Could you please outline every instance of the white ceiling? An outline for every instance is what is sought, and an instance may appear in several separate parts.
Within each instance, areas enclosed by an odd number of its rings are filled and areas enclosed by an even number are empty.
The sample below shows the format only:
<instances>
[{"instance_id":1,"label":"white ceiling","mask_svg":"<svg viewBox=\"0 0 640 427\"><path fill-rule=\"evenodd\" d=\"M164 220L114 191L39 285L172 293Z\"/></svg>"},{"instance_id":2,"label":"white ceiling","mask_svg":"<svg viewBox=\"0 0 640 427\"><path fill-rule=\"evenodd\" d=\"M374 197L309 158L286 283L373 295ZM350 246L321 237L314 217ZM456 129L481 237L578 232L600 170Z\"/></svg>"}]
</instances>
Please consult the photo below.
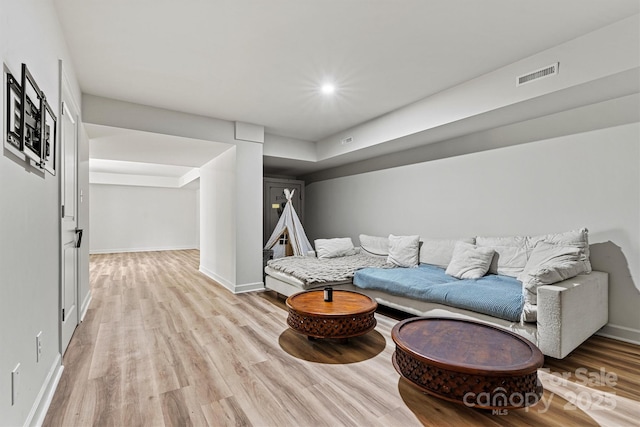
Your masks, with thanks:
<instances>
[{"instance_id":1,"label":"white ceiling","mask_svg":"<svg viewBox=\"0 0 640 427\"><path fill-rule=\"evenodd\" d=\"M161 164L151 164L147 163L99 159L95 158L90 158L90 168L91 172L104 173L112 173L128 175L159 176L165 176L177 178L181 177L195 169L190 167Z\"/></svg>"},{"instance_id":2,"label":"white ceiling","mask_svg":"<svg viewBox=\"0 0 640 427\"><path fill-rule=\"evenodd\" d=\"M181 166L192 168L201 166L231 147L229 144L194 139L113 127L91 124L84 124L91 143L90 148L90 158L110 160Z\"/></svg>"},{"instance_id":3,"label":"white ceiling","mask_svg":"<svg viewBox=\"0 0 640 427\"><path fill-rule=\"evenodd\" d=\"M54 0L81 87L85 93L217 118L265 125L265 132L310 141L316 141L483 74L639 12L638 0L541 0L526 2L510 0L331 0L315 1L293 0L189 0L112 0L106 1ZM324 81L334 81L338 91L329 99L318 91ZM155 161L127 158L112 154L112 160Z\"/></svg>"},{"instance_id":4,"label":"white ceiling","mask_svg":"<svg viewBox=\"0 0 640 427\"><path fill-rule=\"evenodd\" d=\"M93 124L85 124L85 129L90 142L90 156L89 169L91 173L164 177L178 178L187 175L195 168L200 167L231 147L229 144L219 143L194 139ZM192 184L189 188L199 188Z\"/></svg>"}]
</instances>

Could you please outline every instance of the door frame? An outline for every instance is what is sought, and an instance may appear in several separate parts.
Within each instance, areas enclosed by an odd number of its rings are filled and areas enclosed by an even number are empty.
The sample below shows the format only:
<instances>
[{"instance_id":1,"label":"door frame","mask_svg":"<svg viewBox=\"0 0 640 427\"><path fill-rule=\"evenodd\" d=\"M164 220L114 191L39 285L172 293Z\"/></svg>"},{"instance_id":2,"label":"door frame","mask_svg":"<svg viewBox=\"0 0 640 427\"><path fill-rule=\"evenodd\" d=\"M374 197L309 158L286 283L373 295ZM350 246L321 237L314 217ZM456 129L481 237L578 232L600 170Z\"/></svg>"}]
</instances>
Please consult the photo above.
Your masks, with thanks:
<instances>
[{"instance_id":1,"label":"door frame","mask_svg":"<svg viewBox=\"0 0 640 427\"><path fill-rule=\"evenodd\" d=\"M266 243L273 232L273 227L268 220L269 217L268 212L272 209L269 197L270 189L271 186L280 186L287 187L288 185L295 186L299 185L299 188L296 188L296 194L298 194L300 202L300 206L295 208L298 216L304 227L304 206L305 200L304 196L305 190L305 181L292 179L263 177L263 245Z\"/></svg>"},{"instance_id":2,"label":"door frame","mask_svg":"<svg viewBox=\"0 0 640 427\"><path fill-rule=\"evenodd\" d=\"M59 60L59 103L58 107L60 130L56 135L59 149L58 157L60 161L58 169L59 199L58 205L59 209L59 265L60 269L59 282L58 321L59 337L59 348L61 356L63 356L74 333L65 344L63 331L64 323L63 313L64 305L64 264L65 260L64 256L63 223L64 218L62 209L64 201L63 197L64 189L64 168L62 131L63 113L65 107L75 113L73 120L75 124L75 148L76 154L74 167L76 184L74 190L75 201L74 206L74 216L77 228L78 220L78 172L79 134L80 128L79 124L80 110L74 98L70 83L63 66L62 60ZM79 278L79 251L75 249L75 290L75 313L71 317L67 317L67 321L73 319L74 324L74 332L80 322L80 306L79 302L80 294L79 289L80 285Z\"/></svg>"}]
</instances>

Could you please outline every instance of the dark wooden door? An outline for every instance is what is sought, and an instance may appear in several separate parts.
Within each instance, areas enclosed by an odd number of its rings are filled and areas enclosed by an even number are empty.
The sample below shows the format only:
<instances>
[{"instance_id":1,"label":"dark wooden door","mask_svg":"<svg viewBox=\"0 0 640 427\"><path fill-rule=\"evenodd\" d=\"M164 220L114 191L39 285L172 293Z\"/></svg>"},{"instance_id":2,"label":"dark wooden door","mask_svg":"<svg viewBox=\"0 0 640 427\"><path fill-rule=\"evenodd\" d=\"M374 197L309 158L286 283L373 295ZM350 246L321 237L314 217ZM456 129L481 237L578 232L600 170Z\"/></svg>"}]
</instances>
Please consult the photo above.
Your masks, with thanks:
<instances>
[{"instance_id":1,"label":"dark wooden door","mask_svg":"<svg viewBox=\"0 0 640 427\"><path fill-rule=\"evenodd\" d=\"M264 204L263 245L265 244L271 235L283 211L286 202L286 198L284 194L284 189L295 190L292 200L293 206L304 226L304 207L303 203L304 195L304 181L269 178L264 178L264 190L263 188Z\"/></svg>"}]
</instances>

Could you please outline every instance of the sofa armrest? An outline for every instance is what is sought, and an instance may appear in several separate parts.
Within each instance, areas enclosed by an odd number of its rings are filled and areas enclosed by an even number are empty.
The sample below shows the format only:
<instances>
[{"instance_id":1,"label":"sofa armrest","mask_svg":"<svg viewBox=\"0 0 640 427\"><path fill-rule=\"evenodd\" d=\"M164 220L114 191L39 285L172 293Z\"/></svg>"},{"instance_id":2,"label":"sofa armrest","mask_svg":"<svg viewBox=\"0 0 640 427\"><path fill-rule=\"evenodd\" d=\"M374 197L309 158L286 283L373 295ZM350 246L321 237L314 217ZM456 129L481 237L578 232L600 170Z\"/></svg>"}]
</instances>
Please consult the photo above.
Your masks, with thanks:
<instances>
[{"instance_id":1,"label":"sofa armrest","mask_svg":"<svg viewBox=\"0 0 640 427\"><path fill-rule=\"evenodd\" d=\"M538 291L538 304L537 321L538 345L544 354L559 359L563 358L607 323L608 319L608 273L593 271L589 274L580 275L551 285L539 286Z\"/></svg>"}]
</instances>

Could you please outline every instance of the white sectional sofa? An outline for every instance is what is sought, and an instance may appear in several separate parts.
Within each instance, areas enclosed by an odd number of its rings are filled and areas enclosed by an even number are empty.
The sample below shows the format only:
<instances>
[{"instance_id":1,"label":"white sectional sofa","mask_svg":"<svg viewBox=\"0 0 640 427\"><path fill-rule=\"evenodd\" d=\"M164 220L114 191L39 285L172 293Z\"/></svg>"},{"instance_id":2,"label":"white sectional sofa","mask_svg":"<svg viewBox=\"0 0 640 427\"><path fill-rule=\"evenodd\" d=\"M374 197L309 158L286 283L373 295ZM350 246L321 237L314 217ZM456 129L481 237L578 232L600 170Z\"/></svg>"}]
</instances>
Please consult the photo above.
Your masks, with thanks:
<instances>
[{"instance_id":1,"label":"white sectional sofa","mask_svg":"<svg viewBox=\"0 0 640 427\"><path fill-rule=\"evenodd\" d=\"M439 268L444 270L451 264L456 246L460 241L483 248L491 247L495 252L488 273L510 277L511 283L518 277L526 282L521 287L524 300L533 301L533 305L528 302L524 304L522 320L508 320L467 308L455 307L449 303L435 302L412 298L400 285L381 288L364 288L353 285L353 277L327 282L317 281L309 283L297 276L277 269L277 261L270 262L266 269L265 287L286 296L305 290L330 285L336 289L354 290L369 295L381 305L393 308L416 316L462 318L481 322L512 331L528 339L538 346L545 355L559 359L563 358L608 322L608 274L591 270L586 229L544 236L486 237L445 240L421 239L419 254L420 267ZM534 260L539 250L534 251L541 241L549 247L569 248L571 262L567 263L567 255L562 253L554 258L553 263L562 267L558 269L549 268L548 262L533 273L527 262ZM362 252L377 258L386 256L383 237L361 236ZM463 280L447 286L455 286L468 282L473 287L473 278L471 282ZM535 321L523 321L527 317L531 320L532 311ZM581 250L573 252L573 246ZM414 269L412 275L419 274Z\"/></svg>"}]
</instances>

